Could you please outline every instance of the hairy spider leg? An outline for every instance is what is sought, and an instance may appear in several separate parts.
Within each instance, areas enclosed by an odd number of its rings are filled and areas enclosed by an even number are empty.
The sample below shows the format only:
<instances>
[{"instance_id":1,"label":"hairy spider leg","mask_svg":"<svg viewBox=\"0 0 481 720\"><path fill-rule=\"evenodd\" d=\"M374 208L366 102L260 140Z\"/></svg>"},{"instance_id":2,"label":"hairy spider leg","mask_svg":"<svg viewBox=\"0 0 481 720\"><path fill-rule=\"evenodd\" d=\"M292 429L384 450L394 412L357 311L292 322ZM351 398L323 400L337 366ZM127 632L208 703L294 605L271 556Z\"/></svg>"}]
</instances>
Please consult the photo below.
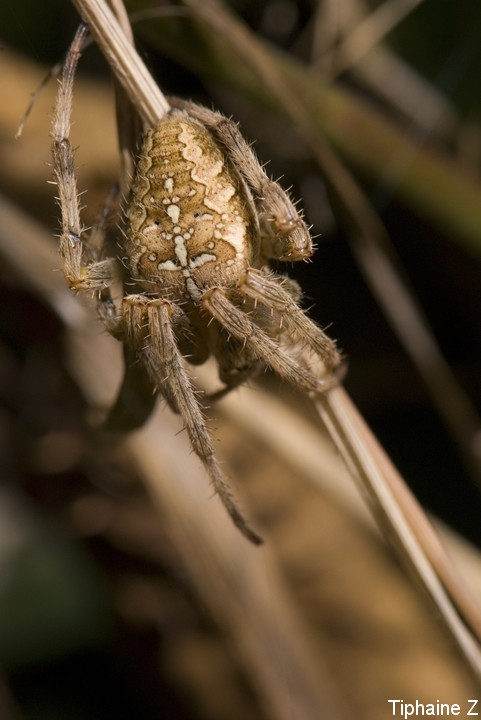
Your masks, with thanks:
<instances>
[{"instance_id":1,"label":"hairy spider leg","mask_svg":"<svg viewBox=\"0 0 481 720\"><path fill-rule=\"evenodd\" d=\"M284 329L293 336L293 340L306 346L321 359L325 366L327 373L331 373L342 364L342 358L334 341L325 334L321 328L308 318L287 290L283 286L283 278L272 273L268 275L255 269L249 269L245 274L240 283L239 292L257 303L261 303L267 308L281 316Z\"/></svg>"},{"instance_id":2,"label":"hairy spider leg","mask_svg":"<svg viewBox=\"0 0 481 720\"><path fill-rule=\"evenodd\" d=\"M305 392L323 392L326 388L324 380L320 379L303 367L287 352L261 328L254 322L227 297L227 292L220 288L212 288L204 293L200 301L202 306L235 338L239 340L270 368L286 381Z\"/></svg>"},{"instance_id":3,"label":"hairy spider leg","mask_svg":"<svg viewBox=\"0 0 481 720\"><path fill-rule=\"evenodd\" d=\"M181 416L184 422L192 447L206 468L214 489L234 523L247 538L256 545L263 541L248 525L239 509L223 472L214 454L212 443L198 400L177 345L174 328L177 321L182 318L182 310L171 302L160 299L150 300L141 295L130 295L123 299L123 322L128 344L137 351L158 391Z\"/></svg>"},{"instance_id":4,"label":"hairy spider leg","mask_svg":"<svg viewBox=\"0 0 481 720\"><path fill-rule=\"evenodd\" d=\"M105 258L84 266L84 250L82 237L84 230L81 223L79 201L75 170L74 153L69 138L70 132L74 76L88 30L85 25L80 25L65 60L54 111L52 127L52 145L53 167L58 189L58 202L61 210L62 224L60 239L60 251L64 264L64 273L69 286L74 290L99 289L107 287L116 275L116 261L111 258Z\"/></svg>"}]
</instances>

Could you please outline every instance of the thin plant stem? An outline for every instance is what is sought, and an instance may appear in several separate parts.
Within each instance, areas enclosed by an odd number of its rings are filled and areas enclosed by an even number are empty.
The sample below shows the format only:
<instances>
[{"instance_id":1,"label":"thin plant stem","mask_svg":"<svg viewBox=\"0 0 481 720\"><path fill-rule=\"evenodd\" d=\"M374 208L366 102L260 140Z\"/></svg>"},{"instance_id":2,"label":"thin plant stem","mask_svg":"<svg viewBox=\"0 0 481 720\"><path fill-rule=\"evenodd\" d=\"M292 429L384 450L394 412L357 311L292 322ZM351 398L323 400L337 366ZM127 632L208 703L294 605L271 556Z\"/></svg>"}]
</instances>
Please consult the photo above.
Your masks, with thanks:
<instances>
[{"instance_id":1,"label":"thin plant stem","mask_svg":"<svg viewBox=\"0 0 481 720\"><path fill-rule=\"evenodd\" d=\"M169 105L166 99L133 46L123 31L110 8L101 0L72 0L82 18L88 25L91 32L102 51L114 74L142 118L150 126L155 125L158 121L169 109Z\"/></svg>"},{"instance_id":2,"label":"thin plant stem","mask_svg":"<svg viewBox=\"0 0 481 720\"><path fill-rule=\"evenodd\" d=\"M365 433L359 431L357 414L341 388L314 398L314 404L354 477L360 480L366 491L377 497L376 507L382 511L382 525L387 525L396 535L396 541L440 613L475 675L481 679L481 653L478 645L460 618L424 551L420 546L401 510L393 498L382 472L366 442ZM128 48L129 57L136 54L128 41L119 41L120 30L112 14L106 15L105 7L95 16L90 8L102 6L101 0L73 0L85 20L91 24L94 18L97 25L92 30L114 71L132 101L142 103L142 115L148 123L165 113L165 106L158 93L155 110L143 95L153 82L145 79L146 69L138 70L142 63L138 56L132 64L117 57L119 47ZM303 115L291 101L295 99L261 47L253 42L247 32L239 25L233 30L233 40L244 44L244 49L271 91L283 102L290 103L292 119L309 135L309 128ZM220 3L209 0L186 0L185 4L199 17L216 25L232 21Z\"/></svg>"},{"instance_id":3,"label":"thin plant stem","mask_svg":"<svg viewBox=\"0 0 481 720\"><path fill-rule=\"evenodd\" d=\"M334 65L334 73L339 74L355 65L409 14L425 0L386 0L370 14L361 21L347 36L336 50Z\"/></svg>"}]
</instances>

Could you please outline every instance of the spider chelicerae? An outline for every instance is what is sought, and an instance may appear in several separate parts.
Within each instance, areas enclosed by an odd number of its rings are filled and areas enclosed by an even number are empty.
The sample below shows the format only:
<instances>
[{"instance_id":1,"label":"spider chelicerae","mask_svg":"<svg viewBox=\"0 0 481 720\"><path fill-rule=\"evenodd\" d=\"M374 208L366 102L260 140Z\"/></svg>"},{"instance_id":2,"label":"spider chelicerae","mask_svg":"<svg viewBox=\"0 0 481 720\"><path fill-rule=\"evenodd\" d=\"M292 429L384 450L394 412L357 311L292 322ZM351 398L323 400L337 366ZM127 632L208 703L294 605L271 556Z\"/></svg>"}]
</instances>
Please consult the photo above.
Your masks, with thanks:
<instances>
[{"instance_id":1,"label":"spider chelicerae","mask_svg":"<svg viewBox=\"0 0 481 720\"><path fill-rule=\"evenodd\" d=\"M126 358L134 365L137 378L166 400L172 409L181 415L193 448L204 464L214 488L235 524L255 544L261 540L250 528L238 508L224 474L215 455L198 396L189 376L186 364L200 364L214 355L225 391L234 388L266 366L304 393L321 392L331 386L341 359L334 342L302 312L298 284L268 269L269 259L290 262L308 259L314 251L309 230L287 193L266 174L235 123L218 113L188 101L173 100L171 110L144 136L120 227L120 254L108 257L105 243L83 241L73 152L69 139L74 76L86 30L79 31L66 58L53 120L53 163L62 217L60 247L66 280L74 291L95 291L100 316L108 332L124 343ZM124 291L120 300L114 300L108 289L122 277ZM120 393L125 404L126 381Z\"/></svg>"}]
</instances>

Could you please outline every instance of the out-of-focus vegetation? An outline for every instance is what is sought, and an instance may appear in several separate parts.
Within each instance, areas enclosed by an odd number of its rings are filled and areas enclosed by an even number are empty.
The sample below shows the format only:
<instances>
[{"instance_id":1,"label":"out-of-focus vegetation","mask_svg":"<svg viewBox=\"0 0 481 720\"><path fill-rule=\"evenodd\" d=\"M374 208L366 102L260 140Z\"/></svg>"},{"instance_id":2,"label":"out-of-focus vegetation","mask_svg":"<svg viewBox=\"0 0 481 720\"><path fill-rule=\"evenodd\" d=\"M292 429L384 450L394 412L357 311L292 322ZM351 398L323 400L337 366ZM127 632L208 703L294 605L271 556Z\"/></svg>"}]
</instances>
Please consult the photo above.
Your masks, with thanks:
<instances>
[{"instance_id":1,"label":"out-of-focus vegetation","mask_svg":"<svg viewBox=\"0 0 481 720\"><path fill-rule=\"evenodd\" d=\"M271 171L300 197L319 247L312 263L288 270L303 286L312 315L339 340L350 363L346 386L425 505L478 545L481 541L476 437L466 439L473 457L449 434L420 378L367 285L350 249L365 226L362 214L349 216L344 184L327 175L310 139L321 137L352 176L392 245L386 251L416 296L449 366L476 412L481 403L481 317L480 308L481 208L480 149L481 5L473 0L425 0L374 42L379 25L366 26L359 42L373 46L354 62L356 30L371 12L408 6L400 0L366 3L361 0L237 0L229 5L263 47L284 84L255 72L255 45L242 55L245 39L209 21L191 21L197 3L127 2L141 53L166 93L193 98L235 116ZM121 447L112 447L92 431L92 409L75 384L61 323L17 268L2 261L0 364L2 483L0 498L0 659L6 678L0 690L0 714L6 718L96 718L117 717L262 718L274 715L221 626L194 594L176 547L144 493ZM293 599L336 695L345 699L348 713L371 720L388 716L388 696L459 702L472 691L470 681L405 577L375 541L345 513L298 479L257 440L232 425L221 423L222 451L269 532ZM58 227L49 170L49 120L57 84L53 79L35 104L21 140L12 139L31 93L51 66L63 57L79 19L69 3L32 0L0 6L0 69L5 96L0 106L0 193L51 234ZM93 46L85 52L76 91L74 130L81 190L86 190L84 222L91 224L118 170L112 93L106 64Z\"/></svg>"}]
</instances>

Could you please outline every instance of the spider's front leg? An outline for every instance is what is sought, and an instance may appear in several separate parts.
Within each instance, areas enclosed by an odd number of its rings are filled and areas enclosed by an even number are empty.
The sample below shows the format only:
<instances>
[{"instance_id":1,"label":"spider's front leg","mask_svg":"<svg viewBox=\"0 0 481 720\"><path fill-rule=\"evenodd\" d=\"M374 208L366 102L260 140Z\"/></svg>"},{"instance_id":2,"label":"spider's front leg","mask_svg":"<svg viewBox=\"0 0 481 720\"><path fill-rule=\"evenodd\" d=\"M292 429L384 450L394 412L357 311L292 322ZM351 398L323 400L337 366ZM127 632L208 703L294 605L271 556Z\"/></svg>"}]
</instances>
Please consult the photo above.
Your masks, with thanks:
<instances>
[{"instance_id":1,"label":"spider's front leg","mask_svg":"<svg viewBox=\"0 0 481 720\"><path fill-rule=\"evenodd\" d=\"M166 300L150 300L141 294L124 297L122 309L122 318L126 344L134 350L145 366L154 386L167 400L173 409L180 414L184 422L192 447L203 463L208 473L214 488L234 523L251 542L258 544L262 542L258 535L251 530L238 508L226 479L214 454L212 443L195 391L185 368L182 356L177 345L175 330L177 325L183 326L185 317L183 311L177 306Z\"/></svg>"},{"instance_id":2,"label":"spider's front leg","mask_svg":"<svg viewBox=\"0 0 481 720\"><path fill-rule=\"evenodd\" d=\"M62 231L60 237L60 252L63 260L65 277L71 288L75 290L101 289L107 287L116 275L116 262L110 258L93 261L88 265L83 264L84 251L82 237L84 230L81 223L78 192L75 172L74 153L69 139L70 133L73 87L74 75L86 36L88 32L86 26L82 25L77 32L65 60L54 111L52 129L52 145L53 167L58 189L58 200L62 216Z\"/></svg>"}]
</instances>

